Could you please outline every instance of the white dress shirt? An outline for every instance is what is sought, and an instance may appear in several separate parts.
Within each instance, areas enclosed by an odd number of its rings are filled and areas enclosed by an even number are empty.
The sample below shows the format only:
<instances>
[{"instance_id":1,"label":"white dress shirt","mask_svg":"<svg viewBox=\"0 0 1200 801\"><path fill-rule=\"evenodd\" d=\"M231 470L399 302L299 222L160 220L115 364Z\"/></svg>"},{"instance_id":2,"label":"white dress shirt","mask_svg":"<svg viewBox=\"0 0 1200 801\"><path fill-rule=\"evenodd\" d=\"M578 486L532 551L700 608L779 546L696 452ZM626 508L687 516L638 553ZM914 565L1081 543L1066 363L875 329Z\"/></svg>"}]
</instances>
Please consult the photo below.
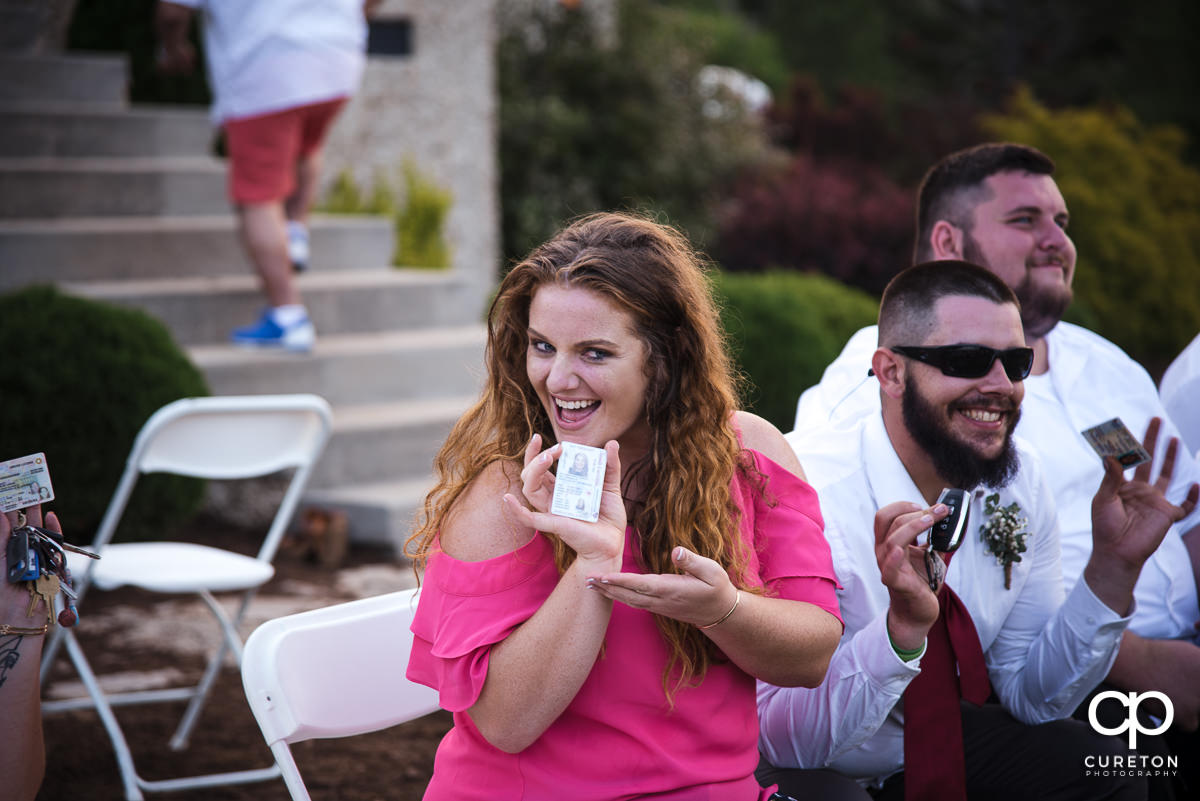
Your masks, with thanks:
<instances>
[{"instance_id":1,"label":"white dress shirt","mask_svg":"<svg viewBox=\"0 0 1200 801\"><path fill-rule=\"evenodd\" d=\"M1160 398L1172 420L1178 427L1189 451L1200 457L1200 361L1200 334L1199 333L1172 362L1165 371L1159 386Z\"/></svg>"},{"instance_id":2,"label":"white dress shirt","mask_svg":"<svg viewBox=\"0 0 1200 801\"><path fill-rule=\"evenodd\" d=\"M868 784L877 784L903 767L903 726L902 693L919 670L921 658L905 663L892 649L885 626L889 600L875 557L874 513L895 500L926 504L892 446L880 413L865 416L854 429L826 430L823 437L788 437L819 497L835 567L842 587L838 593L845 629L824 681L816 688L782 688L759 682L760 748L771 763L780 767L831 768ZM1036 455L1018 441L1021 466L1013 483L999 492L1001 506L1016 502L1027 521L1026 553L1013 565L1010 590L1004 587L1004 568L981 539L985 497L994 490L976 489L971 496L969 527L948 569L946 581L970 612L981 642L991 684L1004 707L1019 720L1032 724L1068 717L1108 672L1129 619L1113 612L1081 581L1067 597L1061 577L1055 507Z\"/></svg>"},{"instance_id":3,"label":"white dress shirt","mask_svg":"<svg viewBox=\"0 0 1200 801\"><path fill-rule=\"evenodd\" d=\"M205 55L214 98L212 114L214 122L249 117L353 95L358 87L365 64L367 29L362 0L169 0L174 3L204 10Z\"/></svg>"},{"instance_id":4,"label":"white dress shirt","mask_svg":"<svg viewBox=\"0 0 1200 801\"><path fill-rule=\"evenodd\" d=\"M1062 570L1068 588L1079 579L1091 553L1091 502L1103 476L1103 465L1080 431L1119 416L1140 441L1152 416L1165 419L1153 470L1159 471L1168 437L1178 435L1147 372L1112 343L1086 329L1064 322L1057 325L1047 336L1050 370L1044 375L1027 377L1017 434L1038 451L1058 509L1062 548ZM1200 617L1196 581L1182 535L1200 524L1200 505L1191 515L1173 526L1158 549L1145 564L1134 592L1138 610L1129 629L1146 638L1198 638L1194 624ZM857 331L838 358L827 368L820 384L806 390L798 405L795 436L802 442L808 432L827 424L842 429L880 408L878 382L866 376L877 341L877 326ZM1173 503L1183 502L1190 484L1200 481L1200 460L1181 447L1167 496Z\"/></svg>"}]
</instances>

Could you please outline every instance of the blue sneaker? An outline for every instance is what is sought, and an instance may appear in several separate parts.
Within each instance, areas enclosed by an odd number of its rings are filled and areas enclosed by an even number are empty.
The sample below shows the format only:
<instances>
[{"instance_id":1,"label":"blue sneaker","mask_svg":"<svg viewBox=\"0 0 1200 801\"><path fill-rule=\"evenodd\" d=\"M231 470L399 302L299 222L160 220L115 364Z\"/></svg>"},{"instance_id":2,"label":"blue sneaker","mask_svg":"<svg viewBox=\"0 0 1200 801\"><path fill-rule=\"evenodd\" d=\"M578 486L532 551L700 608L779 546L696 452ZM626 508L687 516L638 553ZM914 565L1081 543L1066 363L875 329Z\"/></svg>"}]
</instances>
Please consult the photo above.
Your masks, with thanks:
<instances>
[{"instance_id":1,"label":"blue sneaker","mask_svg":"<svg viewBox=\"0 0 1200 801\"><path fill-rule=\"evenodd\" d=\"M232 333L231 338L234 344L252 347L277 348L306 352L311 350L315 341L315 330L307 315L289 326L282 326L275 320L270 309L266 309L255 324L235 329Z\"/></svg>"}]
</instances>

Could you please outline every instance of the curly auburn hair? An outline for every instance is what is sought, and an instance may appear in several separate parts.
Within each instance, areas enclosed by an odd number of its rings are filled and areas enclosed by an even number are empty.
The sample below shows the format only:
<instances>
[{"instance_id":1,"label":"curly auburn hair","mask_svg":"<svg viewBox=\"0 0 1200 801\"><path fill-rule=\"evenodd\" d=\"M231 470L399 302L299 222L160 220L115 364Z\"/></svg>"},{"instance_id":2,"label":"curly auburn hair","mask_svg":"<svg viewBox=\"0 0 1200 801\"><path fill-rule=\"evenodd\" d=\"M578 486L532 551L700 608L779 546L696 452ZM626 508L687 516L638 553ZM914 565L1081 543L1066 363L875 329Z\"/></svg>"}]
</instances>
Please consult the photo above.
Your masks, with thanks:
<instances>
[{"instance_id":1,"label":"curly auburn hair","mask_svg":"<svg viewBox=\"0 0 1200 801\"><path fill-rule=\"evenodd\" d=\"M651 573L678 572L671 559L673 549L680 545L720 563L743 589L747 557L738 530L741 515L731 496L731 484L736 472L753 475L730 422L736 407L735 377L703 264L683 236L672 228L629 214L599 213L580 218L515 266L504 278L488 313L487 380L481 397L455 425L434 463L438 482L426 498L420 524L405 546L419 568L423 565L448 514L472 480L494 461L522 462L523 449L536 432L547 447L557 441L549 418L526 374L529 313L534 294L542 285L582 288L601 294L631 315L635 332L647 348L645 418L653 435L649 454L623 470L623 484L644 471L644 493L633 506L630 523L637 532L640 567ZM656 623L672 651L662 678L669 699L679 687L701 681L718 652L694 626L658 615ZM552 540L559 574L574 560L574 553L553 534L542 533Z\"/></svg>"}]
</instances>

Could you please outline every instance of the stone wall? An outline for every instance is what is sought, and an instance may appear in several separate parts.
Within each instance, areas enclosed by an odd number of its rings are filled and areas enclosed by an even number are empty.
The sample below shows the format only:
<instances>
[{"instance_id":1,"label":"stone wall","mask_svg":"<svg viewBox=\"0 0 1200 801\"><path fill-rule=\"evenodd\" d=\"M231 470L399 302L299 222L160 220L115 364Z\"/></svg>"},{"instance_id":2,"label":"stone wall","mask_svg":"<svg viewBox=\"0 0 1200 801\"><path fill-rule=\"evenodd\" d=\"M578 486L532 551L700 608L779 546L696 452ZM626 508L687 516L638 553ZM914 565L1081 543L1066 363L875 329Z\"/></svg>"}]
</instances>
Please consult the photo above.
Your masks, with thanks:
<instances>
[{"instance_id":1,"label":"stone wall","mask_svg":"<svg viewBox=\"0 0 1200 801\"><path fill-rule=\"evenodd\" d=\"M344 169L351 170L362 186L370 183L377 172L385 171L398 186L399 165L408 157L425 174L454 195L447 225L447 239L453 248L453 266L475 286L480 312L496 279L500 253L497 135L498 102L495 62L496 0L474 0L468 3L439 0L384 0L375 11L376 20L407 19L411 25L412 54L404 56L370 56L361 91L347 106L330 135L324 179L326 187Z\"/></svg>"}]
</instances>

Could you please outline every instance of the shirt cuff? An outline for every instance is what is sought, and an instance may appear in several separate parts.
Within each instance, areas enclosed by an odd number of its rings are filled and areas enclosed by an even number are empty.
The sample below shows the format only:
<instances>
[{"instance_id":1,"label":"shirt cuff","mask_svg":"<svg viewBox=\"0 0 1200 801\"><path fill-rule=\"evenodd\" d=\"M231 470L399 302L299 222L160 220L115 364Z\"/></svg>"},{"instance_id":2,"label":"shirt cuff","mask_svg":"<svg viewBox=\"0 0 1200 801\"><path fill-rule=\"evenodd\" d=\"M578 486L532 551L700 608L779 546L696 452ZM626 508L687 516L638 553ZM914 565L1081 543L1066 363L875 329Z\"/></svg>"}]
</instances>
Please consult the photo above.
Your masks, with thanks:
<instances>
[{"instance_id":1,"label":"shirt cuff","mask_svg":"<svg viewBox=\"0 0 1200 801\"><path fill-rule=\"evenodd\" d=\"M1063 619L1070 628L1080 636L1083 641L1089 641L1093 638L1110 636L1119 639L1137 611L1136 601L1132 602L1129 614L1123 617L1119 615L1096 596L1087 584L1086 580L1081 576L1068 596L1063 606Z\"/></svg>"},{"instance_id":2,"label":"shirt cuff","mask_svg":"<svg viewBox=\"0 0 1200 801\"><path fill-rule=\"evenodd\" d=\"M927 643L923 643L920 654L908 662L904 661L892 646L887 627L887 615L886 610L868 625L856 636L863 650L859 653L860 661L873 682L882 690L899 696L920 671L919 664L924 655Z\"/></svg>"}]
</instances>

